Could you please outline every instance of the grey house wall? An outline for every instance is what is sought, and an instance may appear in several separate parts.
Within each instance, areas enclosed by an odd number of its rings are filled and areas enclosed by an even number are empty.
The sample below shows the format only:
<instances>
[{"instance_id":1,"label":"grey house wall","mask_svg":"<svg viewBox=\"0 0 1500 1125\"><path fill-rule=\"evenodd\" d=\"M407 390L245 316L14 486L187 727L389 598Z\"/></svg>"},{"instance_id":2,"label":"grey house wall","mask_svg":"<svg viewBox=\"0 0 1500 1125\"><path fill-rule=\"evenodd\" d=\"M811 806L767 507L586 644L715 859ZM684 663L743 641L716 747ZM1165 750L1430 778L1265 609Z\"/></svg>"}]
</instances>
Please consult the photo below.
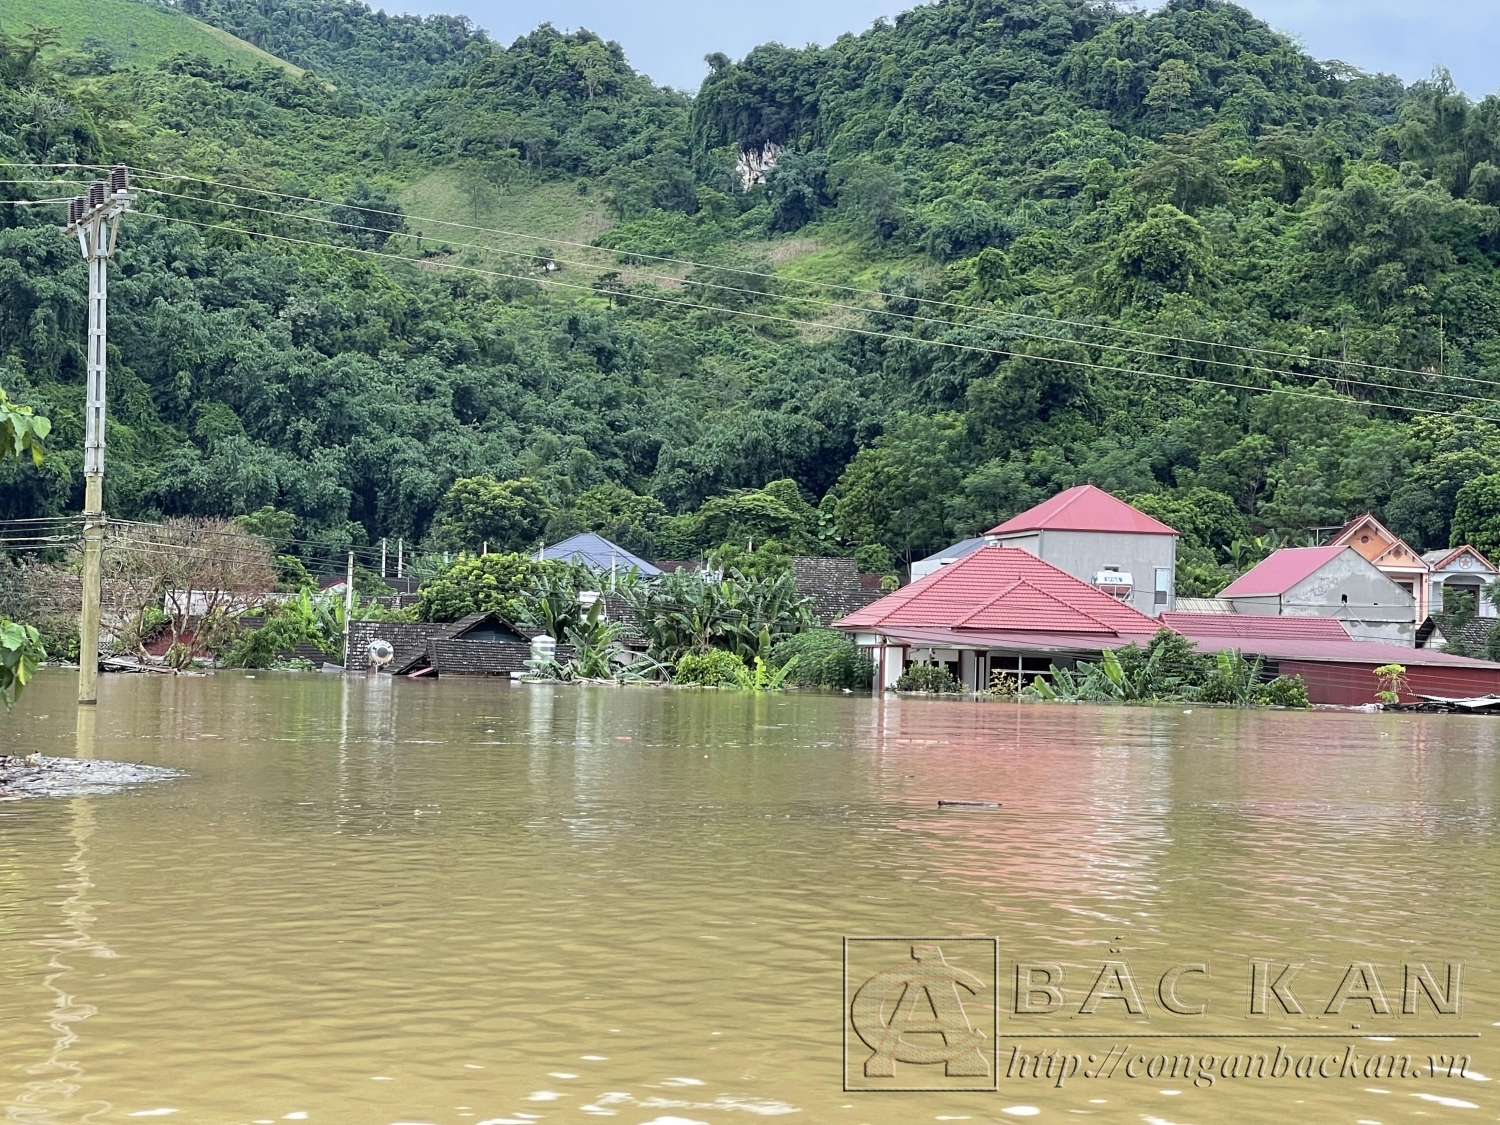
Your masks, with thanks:
<instances>
[{"instance_id":1,"label":"grey house wall","mask_svg":"<svg viewBox=\"0 0 1500 1125\"><path fill-rule=\"evenodd\" d=\"M1415 597L1352 549L1344 551L1280 596L1247 597L1230 599L1236 613L1337 617L1354 638L1382 641L1411 647L1415 645Z\"/></svg>"},{"instance_id":2,"label":"grey house wall","mask_svg":"<svg viewBox=\"0 0 1500 1125\"><path fill-rule=\"evenodd\" d=\"M1151 617L1175 609L1175 568L1176 536L1132 533L1043 530L996 537L995 541L1001 545L1025 550L1084 582L1092 583L1094 574L1113 566L1132 575L1134 588L1128 604ZM1155 572L1159 567L1168 570L1167 599L1160 605L1155 600Z\"/></svg>"}]
</instances>

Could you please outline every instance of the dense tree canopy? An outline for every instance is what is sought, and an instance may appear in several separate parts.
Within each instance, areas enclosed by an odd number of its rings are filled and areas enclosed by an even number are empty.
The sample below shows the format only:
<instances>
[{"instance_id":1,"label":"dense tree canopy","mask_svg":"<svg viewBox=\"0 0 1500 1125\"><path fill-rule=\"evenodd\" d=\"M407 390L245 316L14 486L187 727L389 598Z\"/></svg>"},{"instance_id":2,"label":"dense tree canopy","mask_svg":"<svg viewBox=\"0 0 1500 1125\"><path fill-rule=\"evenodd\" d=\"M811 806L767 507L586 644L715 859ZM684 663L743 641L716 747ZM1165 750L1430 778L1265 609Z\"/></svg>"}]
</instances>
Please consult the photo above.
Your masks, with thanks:
<instances>
[{"instance_id":1,"label":"dense tree canopy","mask_svg":"<svg viewBox=\"0 0 1500 1125\"><path fill-rule=\"evenodd\" d=\"M1500 98L1466 99L1441 71L1414 87L1314 60L1241 9L1220 0L1174 0L1149 15L1086 0L942 0L820 49L758 48L738 63L718 56L696 99L650 85L614 43L545 26L503 48L454 18L389 17L345 0L181 0L182 7L310 70L306 75L178 57L127 67L61 47L43 31L7 27L0 43L0 158L19 171L13 196L46 197L74 173L49 166L114 162L213 181L150 178L112 263L108 508L130 518L278 513L308 550L399 536L435 549L520 548L587 528L664 557L771 539L781 548L917 557L1083 480L1132 499L1183 532L1185 593L1215 590L1259 536L1299 542L1368 509L1422 550L1470 535L1487 550L1500 546L1500 438L1492 396L1500 375ZM47 209L0 204L0 386L53 421L46 464L0 467L0 516L50 515L79 507L85 267ZM610 225L593 244L469 231L493 197L593 200ZM469 203L442 245L419 236L403 191L440 171Z\"/></svg>"}]
</instances>

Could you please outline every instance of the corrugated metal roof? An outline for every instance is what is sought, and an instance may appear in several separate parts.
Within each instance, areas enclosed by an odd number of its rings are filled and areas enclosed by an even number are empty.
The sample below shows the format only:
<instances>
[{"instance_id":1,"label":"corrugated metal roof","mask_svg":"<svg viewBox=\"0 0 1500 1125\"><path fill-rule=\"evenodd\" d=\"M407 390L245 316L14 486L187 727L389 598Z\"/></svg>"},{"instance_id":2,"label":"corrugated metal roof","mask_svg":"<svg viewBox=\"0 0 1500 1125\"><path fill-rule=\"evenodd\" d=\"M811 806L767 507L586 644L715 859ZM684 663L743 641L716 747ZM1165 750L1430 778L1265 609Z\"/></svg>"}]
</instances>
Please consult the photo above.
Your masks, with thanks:
<instances>
[{"instance_id":1,"label":"corrugated metal roof","mask_svg":"<svg viewBox=\"0 0 1500 1125\"><path fill-rule=\"evenodd\" d=\"M1213 613L1170 612L1161 614L1161 623L1190 638L1206 637L1327 640L1344 641L1351 639L1341 621L1332 617L1309 616L1272 616Z\"/></svg>"},{"instance_id":2,"label":"corrugated metal roof","mask_svg":"<svg viewBox=\"0 0 1500 1125\"><path fill-rule=\"evenodd\" d=\"M1222 599L1232 599L1236 597L1273 596L1282 594L1305 579L1343 552L1352 548L1341 545L1333 546L1279 549L1234 581L1218 595Z\"/></svg>"},{"instance_id":3,"label":"corrugated metal roof","mask_svg":"<svg viewBox=\"0 0 1500 1125\"><path fill-rule=\"evenodd\" d=\"M837 621L839 628L929 627L1034 632L1101 634L1123 633L1151 635L1159 626L1155 620L1027 552L1012 548L987 546Z\"/></svg>"},{"instance_id":4,"label":"corrugated metal roof","mask_svg":"<svg viewBox=\"0 0 1500 1125\"><path fill-rule=\"evenodd\" d=\"M1176 535L1175 530L1093 485L1087 484L1068 489L993 528L988 534L996 535L1039 530L1059 530Z\"/></svg>"},{"instance_id":5,"label":"corrugated metal roof","mask_svg":"<svg viewBox=\"0 0 1500 1125\"><path fill-rule=\"evenodd\" d=\"M966 556L986 544L986 539L981 536L960 541L921 560L917 560L917 564L932 562L950 562Z\"/></svg>"},{"instance_id":6,"label":"corrugated metal roof","mask_svg":"<svg viewBox=\"0 0 1500 1125\"><path fill-rule=\"evenodd\" d=\"M1500 671L1500 663L1472 659L1435 651L1373 641L1348 638L1337 640L1297 638L1241 638L1205 635L1192 638L1201 652L1213 652L1229 649L1239 649L1246 654L1263 656L1270 660L1348 663L1375 665L1398 664L1408 667L1456 667Z\"/></svg>"},{"instance_id":7,"label":"corrugated metal roof","mask_svg":"<svg viewBox=\"0 0 1500 1125\"><path fill-rule=\"evenodd\" d=\"M613 567L620 570L635 569L644 577L655 577L662 573L659 568L595 533L581 533L553 545L543 547L533 558L576 562L606 574Z\"/></svg>"}]
</instances>

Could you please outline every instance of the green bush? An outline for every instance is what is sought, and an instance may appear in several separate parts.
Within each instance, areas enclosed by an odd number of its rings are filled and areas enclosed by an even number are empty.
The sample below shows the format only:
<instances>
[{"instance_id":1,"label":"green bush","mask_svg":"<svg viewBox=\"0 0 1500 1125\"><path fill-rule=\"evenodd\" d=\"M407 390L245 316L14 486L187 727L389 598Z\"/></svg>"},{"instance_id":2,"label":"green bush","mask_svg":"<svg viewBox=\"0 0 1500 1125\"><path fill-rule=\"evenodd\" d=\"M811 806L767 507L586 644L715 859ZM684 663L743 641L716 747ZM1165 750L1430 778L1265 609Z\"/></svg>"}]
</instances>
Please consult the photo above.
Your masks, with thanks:
<instances>
[{"instance_id":1,"label":"green bush","mask_svg":"<svg viewBox=\"0 0 1500 1125\"><path fill-rule=\"evenodd\" d=\"M1279 676L1260 687L1256 693L1257 701L1264 705L1300 709L1307 709L1311 707L1306 686L1300 674L1291 676Z\"/></svg>"},{"instance_id":2,"label":"green bush","mask_svg":"<svg viewBox=\"0 0 1500 1125\"><path fill-rule=\"evenodd\" d=\"M856 690L869 689L873 676L873 663L846 634L830 629L813 629L781 640L771 649L770 664L776 668L783 668L795 659L797 663L789 678L791 682L800 686Z\"/></svg>"},{"instance_id":3,"label":"green bush","mask_svg":"<svg viewBox=\"0 0 1500 1125\"><path fill-rule=\"evenodd\" d=\"M960 692L959 684L945 664L937 663L915 663L908 667L896 683L896 690L903 692L924 692L938 694L955 694Z\"/></svg>"},{"instance_id":4,"label":"green bush","mask_svg":"<svg viewBox=\"0 0 1500 1125\"><path fill-rule=\"evenodd\" d=\"M748 673L747 665L736 653L716 649L703 654L691 653L681 656L676 663L673 683L709 687L740 687Z\"/></svg>"}]
</instances>

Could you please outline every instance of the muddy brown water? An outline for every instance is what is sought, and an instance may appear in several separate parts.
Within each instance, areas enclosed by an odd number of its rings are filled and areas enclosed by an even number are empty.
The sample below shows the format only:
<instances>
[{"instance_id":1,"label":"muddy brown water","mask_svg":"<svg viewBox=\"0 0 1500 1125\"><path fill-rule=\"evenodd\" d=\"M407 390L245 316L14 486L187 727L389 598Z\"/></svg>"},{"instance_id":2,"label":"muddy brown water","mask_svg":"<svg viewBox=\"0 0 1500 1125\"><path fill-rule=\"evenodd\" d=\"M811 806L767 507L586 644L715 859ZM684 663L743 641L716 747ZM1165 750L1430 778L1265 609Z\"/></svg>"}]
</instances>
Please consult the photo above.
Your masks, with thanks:
<instances>
[{"instance_id":1,"label":"muddy brown water","mask_svg":"<svg viewBox=\"0 0 1500 1125\"><path fill-rule=\"evenodd\" d=\"M107 795L0 803L0 1102L11 1122L399 1123L881 1123L1083 1119L1168 1125L1238 1122L1482 1121L1500 1115L1497 835L1500 721L1472 717L1001 705L794 694L765 695L231 673L201 678L105 676L97 712L77 713L71 676L44 671L0 726L0 751L125 760L184 770L186 776ZM848 998L881 969L907 982L876 1004L880 1024L913 1016L903 1043L941 1047L945 986L983 1039L989 1073L975 1078L896 1058L892 1080L865 1073L876 1051L847 1026ZM1056 966L1064 1008L1016 1015L1016 964ZM902 976L927 938L980 988L959 994L947 976L926 993ZM997 1091L847 1091L844 1086L995 1084ZM1452 992L1447 965L1462 965L1458 1012L1437 1014ZM1042 1059L1043 1078L1016 1074L1017 1057ZM937 808L943 799L1000 802L1000 808ZM1410 1057L1406 1075L1368 1066ZM1271 1010L1252 1013L1257 979Z\"/></svg>"}]
</instances>

